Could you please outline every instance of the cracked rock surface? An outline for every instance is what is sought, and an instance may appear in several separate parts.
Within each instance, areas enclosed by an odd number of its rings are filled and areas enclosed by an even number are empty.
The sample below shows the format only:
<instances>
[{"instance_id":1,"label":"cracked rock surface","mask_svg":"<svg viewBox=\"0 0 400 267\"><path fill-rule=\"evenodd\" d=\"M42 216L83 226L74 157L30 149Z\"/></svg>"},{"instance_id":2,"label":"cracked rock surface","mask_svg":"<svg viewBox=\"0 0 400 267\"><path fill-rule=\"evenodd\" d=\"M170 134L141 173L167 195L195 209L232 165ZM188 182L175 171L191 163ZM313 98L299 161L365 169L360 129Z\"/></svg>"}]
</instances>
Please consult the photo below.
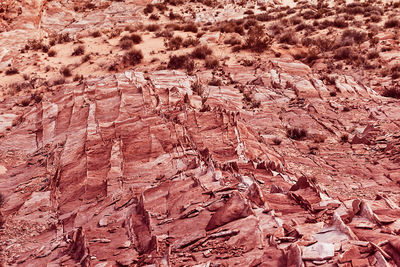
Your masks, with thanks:
<instances>
[{"instance_id":1,"label":"cracked rock surface","mask_svg":"<svg viewBox=\"0 0 400 267\"><path fill-rule=\"evenodd\" d=\"M327 89L304 64L273 59L257 70L239 67L226 69L235 83L220 87L203 85L203 95L193 93L191 84L202 79L203 72L196 77L177 71L158 71L146 74L130 71L61 86L39 103L19 109L11 109L14 100L10 99L0 105L4 124L11 125L11 131L3 131L0 141L1 167L0 185L6 195L2 211L4 222L1 238L2 256L6 264L26 266L52 264L96 266L133 265L179 266L217 264L248 266L301 266L305 264L366 263L377 266L398 264L399 255L396 236L399 231L398 181L400 177L398 148L400 141L398 117L400 110L398 101L383 98L350 77L338 77L337 87L344 89L339 96L331 97ZM305 128L308 134L301 141L286 137L289 127ZM251 101L261 101L259 107L253 108ZM348 134L348 142L341 141L342 134ZM345 113L342 107L352 107ZM278 137L282 143L273 142Z\"/></svg>"}]
</instances>

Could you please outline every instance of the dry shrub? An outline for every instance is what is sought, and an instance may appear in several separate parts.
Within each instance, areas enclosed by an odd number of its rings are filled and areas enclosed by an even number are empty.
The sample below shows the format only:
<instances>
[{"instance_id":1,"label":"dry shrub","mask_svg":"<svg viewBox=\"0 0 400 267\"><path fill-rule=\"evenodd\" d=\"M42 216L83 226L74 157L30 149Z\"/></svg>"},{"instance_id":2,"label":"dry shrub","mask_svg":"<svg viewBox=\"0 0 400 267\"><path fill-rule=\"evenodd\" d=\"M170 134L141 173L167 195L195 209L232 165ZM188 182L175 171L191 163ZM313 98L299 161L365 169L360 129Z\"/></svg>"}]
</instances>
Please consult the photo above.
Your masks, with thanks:
<instances>
[{"instance_id":1,"label":"dry shrub","mask_svg":"<svg viewBox=\"0 0 400 267\"><path fill-rule=\"evenodd\" d=\"M208 83L208 85L213 86L220 86L222 85L222 81L219 79L215 77L213 77Z\"/></svg>"},{"instance_id":2,"label":"dry shrub","mask_svg":"<svg viewBox=\"0 0 400 267\"><path fill-rule=\"evenodd\" d=\"M207 56L212 54L212 50L206 45L196 47L192 52L191 55L194 58L201 59L205 59Z\"/></svg>"},{"instance_id":3,"label":"dry shrub","mask_svg":"<svg viewBox=\"0 0 400 267\"><path fill-rule=\"evenodd\" d=\"M386 97L392 97L390 98L400 99L400 87L397 83L397 85L389 87L390 88L385 87L385 89L382 95Z\"/></svg>"},{"instance_id":4,"label":"dry shrub","mask_svg":"<svg viewBox=\"0 0 400 267\"><path fill-rule=\"evenodd\" d=\"M154 6L151 4L147 4L143 11L145 15L146 15L153 12L154 10Z\"/></svg>"},{"instance_id":5,"label":"dry shrub","mask_svg":"<svg viewBox=\"0 0 400 267\"><path fill-rule=\"evenodd\" d=\"M147 26L146 29L150 32L156 32L156 31L160 30L160 26L157 24L151 24Z\"/></svg>"},{"instance_id":6,"label":"dry shrub","mask_svg":"<svg viewBox=\"0 0 400 267\"><path fill-rule=\"evenodd\" d=\"M186 47L195 46L199 45L200 43L201 42L197 39L190 37L188 38L187 38L183 41L182 46L186 48Z\"/></svg>"},{"instance_id":7,"label":"dry shrub","mask_svg":"<svg viewBox=\"0 0 400 267\"><path fill-rule=\"evenodd\" d=\"M288 128L287 131L287 136L292 139L297 140L302 140L306 138L307 136L307 131L305 129L301 128Z\"/></svg>"},{"instance_id":8,"label":"dry shrub","mask_svg":"<svg viewBox=\"0 0 400 267\"><path fill-rule=\"evenodd\" d=\"M284 33L279 37L279 42L282 43L291 44L289 45L294 45L298 43L298 39L296 33L293 31L288 31Z\"/></svg>"},{"instance_id":9,"label":"dry shrub","mask_svg":"<svg viewBox=\"0 0 400 267\"><path fill-rule=\"evenodd\" d=\"M400 26L400 22L399 19L395 18L390 18L392 19L387 20L384 25L385 28L398 28Z\"/></svg>"},{"instance_id":10,"label":"dry shrub","mask_svg":"<svg viewBox=\"0 0 400 267\"><path fill-rule=\"evenodd\" d=\"M336 18L333 22L333 26L337 28L347 28L349 25L345 20L344 18Z\"/></svg>"},{"instance_id":11,"label":"dry shrub","mask_svg":"<svg viewBox=\"0 0 400 267\"><path fill-rule=\"evenodd\" d=\"M53 57L56 56L57 52L53 49L50 49L47 54L48 54L49 57Z\"/></svg>"},{"instance_id":12,"label":"dry shrub","mask_svg":"<svg viewBox=\"0 0 400 267\"><path fill-rule=\"evenodd\" d=\"M101 32L97 30L97 31L92 32L91 35L92 37L97 38L101 36Z\"/></svg>"},{"instance_id":13,"label":"dry shrub","mask_svg":"<svg viewBox=\"0 0 400 267\"><path fill-rule=\"evenodd\" d=\"M350 29L343 31L342 35L341 40L342 38L342 44L349 45L351 45L351 42L356 42L354 43L360 44L367 40L367 34L364 32L359 31L351 29Z\"/></svg>"},{"instance_id":14,"label":"dry shrub","mask_svg":"<svg viewBox=\"0 0 400 267\"><path fill-rule=\"evenodd\" d=\"M242 44L241 43L241 39L240 41L239 39L235 37L231 37L231 38L224 40L224 44L229 44L233 46L238 45Z\"/></svg>"},{"instance_id":15,"label":"dry shrub","mask_svg":"<svg viewBox=\"0 0 400 267\"><path fill-rule=\"evenodd\" d=\"M14 75L19 73L18 69L14 67L7 69L5 73L7 75Z\"/></svg>"},{"instance_id":16,"label":"dry shrub","mask_svg":"<svg viewBox=\"0 0 400 267\"><path fill-rule=\"evenodd\" d=\"M243 48L248 49L254 52L260 53L264 51L269 48L272 42L272 38L266 35L262 27L258 25L253 27L249 30L248 36L245 41Z\"/></svg>"},{"instance_id":17,"label":"dry shrub","mask_svg":"<svg viewBox=\"0 0 400 267\"><path fill-rule=\"evenodd\" d=\"M178 55L174 55L170 57L169 62L167 68L170 69L186 69L189 73L193 71L194 69L194 62L188 55L184 55L176 56Z\"/></svg>"},{"instance_id":18,"label":"dry shrub","mask_svg":"<svg viewBox=\"0 0 400 267\"><path fill-rule=\"evenodd\" d=\"M134 66L141 63L143 56L142 51L137 49L132 49L124 54L123 59L123 63L126 65Z\"/></svg>"},{"instance_id":19,"label":"dry shrub","mask_svg":"<svg viewBox=\"0 0 400 267\"><path fill-rule=\"evenodd\" d=\"M67 67L63 67L60 71L60 72L64 77L68 77L72 76L72 74L71 70Z\"/></svg>"},{"instance_id":20,"label":"dry shrub","mask_svg":"<svg viewBox=\"0 0 400 267\"><path fill-rule=\"evenodd\" d=\"M158 15L154 14L151 14L149 17L150 20L152 20L156 21L160 19Z\"/></svg>"},{"instance_id":21,"label":"dry shrub","mask_svg":"<svg viewBox=\"0 0 400 267\"><path fill-rule=\"evenodd\" d=\"M73 54L72 52L72 56L76 56L83 55L85 51L85 49L83 45L81 45L75 48L74 49Z\"/></svg>"},{"instance_id":22,"label":"dry shrub","mask_svg":"<svg viewBox=\"0 0 400 267\"><path fill-rule=\"evenodd\" d=\"M127 40L131 40L134 44L138 44L142 42L142 37L139 35L134 33L129 35L123 36L120 40L120 42Z\"/></svg>"},{"instance_id":23,"label":"dry shrub","mask_svg":"<svg viewBox=\"0 0 400 267\"><path fill-rule=\"evenodd\" d=\"M336 50L335 50L334 54L334 58L338 60L351 59L353 57L353 53L354 53L351 47L347 46L345 47L341 47Z\"/></svg>"},{"instance_id":24,"label":"dry shrub","mask_svg":"<svg viewBox=\"0 0 400 267\"><path fill-rule=\"evenodd\" d=\"M181 46L183 41L182 37L178 36L177 36L175 37L174 37L167 41L166 46L169 50L176 50L180 49Z\"/></svg>"},{"instance_id":25,"label":"dry shrub","mask_svg":"<svg viewBox=\"0 0 400 267\"><path fill-rule=\"evenodd\" d=\"M198 31L198 26L197 28L196 24L193 23L190 23L186 24L183 28L183 30L186 32L190 32L197 33Z\"/></svg>"},{"instance_id":26,"label":"dry shrub","mask_svg":"<svg viewBox=\"0 0 400 267\"><path fill-rule=\"evenodd\" d=\"M206 68L210 69L214 69L218 68L220 64L219 65L219 60L216 58L212 56L207 56L205 60L205 64Z\"/></svg>"},{"instance_id":27,"label":"dry shrub","mask_svg":"<svg viewBox=\"0 0 400 267\"><path fill-rule=\"evenodd\" d=\"M122 49L126 50L131 49L133 45L134 45L132 40L126 39L124 40L120 40L119 45Z\"/></svg>"}]
</instances>

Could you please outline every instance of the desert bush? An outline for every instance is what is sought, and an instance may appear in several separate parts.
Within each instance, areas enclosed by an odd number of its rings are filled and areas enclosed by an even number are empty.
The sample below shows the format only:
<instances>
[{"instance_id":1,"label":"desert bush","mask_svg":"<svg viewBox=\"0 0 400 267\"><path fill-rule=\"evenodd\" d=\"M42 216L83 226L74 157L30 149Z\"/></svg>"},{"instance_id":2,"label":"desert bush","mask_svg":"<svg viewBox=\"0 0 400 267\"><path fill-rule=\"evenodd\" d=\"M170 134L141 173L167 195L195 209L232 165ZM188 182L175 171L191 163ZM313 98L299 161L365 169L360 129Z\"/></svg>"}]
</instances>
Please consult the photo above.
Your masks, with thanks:
<instances>
[{"instance_id":1,"label":"desert bush","mask_svg":"<svg viewBox=\"0 0 400 267\"><path fill-rule=\"evenodd\" d=\"M272 32L273 35L278 35L283 31L283 27L278 23L273 23L273 24L269 26L268 30Z\"/></svg>"},{"instance_id":2,"label":"desert bush","mask_svg":"<svg viewBox=\"0 0 400 267\"><path fill-rule=\"evenodd\" d=\"M50 49L47 54L48 54L49 57L53 57L56 56L57 52L53 49Z\"/></svg>"},{"instance_id":3,"label":"desert bush","mask_svg":"<svg viewBox=\"0 0 400 267\"><path fill-rule=\"evenodd\" d=\"M379 57L379 52L375 50L370 52L367 54L368 59L374 59Z\"/></svg>"},{"instance_id":4,"label":"desert bush","mask_svg":"<svg viewBox=\"0 0 400 267\"><path fill-rule=\"evenodd\" d=\"M325 29L329 27L332 27L334 22L330 20L324 19L326 20L321 21L318 26L320 30Z\"/></svg>"},{"instance_id":5,"label":"desert bush","mask_svg":"<svg viewBox=\"0 0 400 267\"><path fill-rule=\"evenodd\" d=\"M315 29L312 25L305 23L301 23L299 24L295 27L296 32L297 31L301 31L305 29L309 31L315 31Z\"/></svg>"},{"instance_id":6,"label":"desert bush","mask_svg":"<svg viewBox=\"0 0 400 267\"><path fill-rule=\"evenodd\" d=\"M188 38L187 38L183 41L182 46L186 48L187 47L192 46L196 46L200 44L200 41L197 39L190 37Z\"/></svg>"},{"instance_id":7,"label":"desert bush","mask_svg":"<svg viewBox=\"0 0 400 267\"><path fill-rule=\"evenodd\" d=\"M303 19L297 16L293 16L295 17L290 18L290 23L293 25L297 25L303 22Z\"/></svg>"},{"instance_id":8,"label":"desert bush","mask_svg":"<svg viewBox=\"0 0 400 267\"><path fill-rule=\"evenodd\" d=\"M180 49L181 46L183 41L182 37L178 36L177 36L175 37L174 37L167 41L166 46L169 50L176 50Z\"/></svg>"},{"instance_id":9,"label":"desert bush","mask_svg":"<svg viewBox=\"0 0 400 267\"><path fill-rule=\"evenodd\" d=\"M246 29L250 29L250 27L252 27L256 25L257 25L257 21L254 19L248 19L243 25L244 28Z\"/></svg>"},{"instance_id":10,"label":"desert bush","mask_svg":"<svg viewBox=\"0 0 400 267\"><path fill-rule=\"evenodd\" d=\"M182 16L173 12L174 11L170 11L169 15L168 16L170 20L173 20L182 19Z\"/></svg>"},{"instance_id":11,"label":"desert bush","mask_svg":"<svg viewBox=\"0 0 400 267\"><path fill-rule=\"evenodd\" d=\"M186 69L187 72L190 73L194 70L194 62L188 55L184 55L176 56L178 55L174 55L170 57L169 62L167 66L168 69Z\"/></svg>"},{"instance_id":12,"label":"desert bush","mask_svg":"<svg viewBox=\"0 0 400 267\"><path fill-rule=\"evenodd\" d=\"M18 69L14 67L7 69L5 72L6 75L14 75L19 73Z\"/></svg>"},{"instance_id":13,"label":"desert bush","mask_svg":"<svg viewBox=\"0 0 400 267\"><path fill-rule=\"evenodd\" d=\"M163 12L167 10L168 10L168 8L165 2L159 2L161 3L156 3L155 6L159 11Z\"/></svg>"},{"instance_id":14,"label":"desert bush","mask_svg":"<svg viewBox=\"0 0 400 267\"><path fill-rule=\"evenodd\" d=\"M134 66L141 63L142 59L143 59L143 55L141 51L136 49L132 49L124 54L123 57L123 63L126 65Z\"/></svg>"},{"instance_id":15,"label":"desert bush","mask_svg":"<svg viewBox=\"0 0 400 267\"><path fill-rule=\"evenodd\" d=\"M306 138L307 136L307 131L305 129L301 128L288 128L287 131L287 137L288 137L295 140L302 140Z\"/></svg>"},{"instance_id":16,"label":"desert bush","mask_svg":"<svg viewBox=\"0 0 400 267\"><path fill-rule=\"evenodd\" d=\"M255 16L256 20L263 22L265 22L275 20L275 16L271 15L268 13L263 13L259 14Z\"/></svg>"},{"instance_id":17,"label":"desert bush","mask_svg":"<svg viewBox=\"0 0 400 267\"><path fill-rule=\"evenodd\" d=\"M345 20L344 18L336 18L333 22L333 26L337 28L347 28L349 25Z\"/></svg>"},{"instance_id":18,"label":"desert bush","mask_svg":"<svg viewBox=\"0 0 400 267\"><path fill-rule=\"evenodd\" d=\"M81 62L84 63L90 60L91 58L91 57L88 53L87 55L83 56Z\"/></svg>"},{"instance_id":19,"label":"desert bush","mask_svg":"<svg viewBox=\"0 0 400 267\"><path fill-rule=\"evenodd\" d=\"M201 59L205 59L206 57L207 56L212 54L212 50L206 45L196 47L192 52L191 55L194 58Z\"/></svg>"},{"instance_id":20,"label":"desert bush","mask_svg":"<svg viewBox=\"0 0 400 267\"><path fill-rule=\"evenodd\" d=\"M208 83L208 85L213 86L220 86L222 85L222 81L219 79L215 77L213 77Z\"/></svg>"},{"instance_id":21,"label":"desert bush","mask_svg":"<svg viewBox=\"0 0 400 267\"><path fill-rule=\"evenodd\" d=\"M377 23L381 21L382 19L380 15L372 15L370 18L372 22Z\"/></svg>"},{"instance_id":22,"label":"desert bush","mask_svg":"<svg viewBox=\"0 0 400 267\"><path fill-rule=\"evenodd\" d=\"M71 70L67 67L63 67L60 71L60 72L64 77L68 77L72 76L72 74Z\"/></svg>"},{"instance_id":23,"label":"desert bush","mask_svg":"<svg viewBox=\"0 0 400 267\"><path fill-rule=\"evenodd\" d=\"M83 45L81 45L75 48L74 49L72 55L72 56L76 56L83 55L85 51L85 49Z\"/></svg>"},{"instance_id":24,"label":"desert bush","mask_svg":"<svg viewBox=\"0 0 400 267\"><path fill-rule=\"evenodd\" d=\"M59 44L66 43L70 42L72 40L68 33L63 33L65 34L55 34L50 36L50 39L49 44L52 46L56 44L57 43Z\"/></svg>"},{"instance_id":25,"label":"desert bush","mask_svg":"<svg viewBox=\"0 0 400 267\"><path fill-rule=\"evenodd\" d=\"M183 27L183 30L186 32L191 32L196 33L198 32L198 28L196 24L192 23L189 23L187 24Z\"/></svg>"},{"instance_id":26,"label":"desert bush","mask_svg":"<svg viewBox=\"0 0 400 267\"><path fill-rule=\"evenodd\" d=\"M340 138L340 141L343 143L345 143L349 141L349 136L346 132L346 134L342 134Z\"/></svg>"},{"instance_id":27,"label":"desert bush","mask_svg":"<svg viewBox=\"0 0 400 267\"><path fill-rule=\"evenodd\" d=\"M0 193L0 208L3 207L3 206L5 202L5 198L3 194L4 193Z\"/></svg>"},{"instance_id":28,"label":"desert bush","mask_svg":"<svg viewBox=\"0 0 400 267\"><path fill-rule=\"evenodd\" d=\"M231 37L231 38L224 40L224 44L229 44L233 46L235 45L239 45L241 44L241 40L239 40L239 39L235 37Z\"/></svg>"},{"instance_id":29,"label":"desert bush","mask_svg":"<svg viewBox=\"0 0 400 267\"><path fill-rule=\"evenodd\" d=\"M385 28L398 28L400 26L400 22L399 19L395 18L390 18L392 19L387 20L384 25Z\"/></svg>"},{"instance_id":30,"label":"desert bush","mask_svg":"<svg viewBox=\"0 0 400 267\"><path fill-rule=\"evenodd\" d=\"M158 15L154 14L151 14L149 17L150 20L152 20L156 21L160 19Z\"/></svg>"},{"instance_id":31,"label":"desert bush","mask_svg":"<svg viewBox=\"0 0 400 267\"><path fill-rule=\"evenodd\" d=\"M55 80L54 79L53 85L61 85L65 83L65 79L61 77L59 78Z\"/></svg>"},{"instance_id":32,"label":"desert bush","mask_svg":"<svg viewBox=\"0 0 400 267\"><path fill-rule=\"evenodd\" d=\"M353 54L353 49L352 51L351 47L345 46L347 47L341 47L335 50L334 54L334 58L338 60L341 60L348 59L352 58Z\"/></svg>"},{"instance_id":33,"label":"desert bush","mask_svg":"<svg viewBox=\"0 0 400 267\"><path fill-rule=\"evenodd\" d=\"M273 144L276 145L280 145L282 141L282 139L277 137L274 137L272 140Z\"/></svg>"},{"instance_id":34,"label":"desert bush","mask_svg":"<svg viewBox=\"0 0 400 267\"><path fill-rule=\"evenodd\" d=\"M133 45L133 41L129 39L123 39L125 40L120 40L119 45L122 49L126 50L131 49Z\"/></svg>"},{"instance_id":35,"label":"desert bush","mask_svg":"<svg viewBox=\"0 0 400 267\"><path fill-rule=\"evenodd\" d=\"M180 25L176 23L170 23L166 25L165 28L166 29L171 29L175 31L180 31L182 29L181 25Z\"/></svg>"},{"instance_id":36,"label":"desert bush","mask_svg":"<svg viewBox=\"0 0 400 267\"><path fill-rule=\"evenodd\" d=\"M342 41L345 45L351 45L352 40L358 44L360 44L367 40L367 34L364 32L359 31L351 29L348 29L343 32L341 37ZM351 43L348 43L349 42Z\"/></svg>"},{"instance_id":37,"label":"desert bush","mask_svg":"<svg viewBox=\"0 0 400 267\"><path fill-rule=\"evenodd\" d=\"M216 58L212 56L207 56L205 60L205 64L206 68L211 69L215 69L219 67L219 60Z\"/></svg>"},{"instance_id":38,"label":"desert bush","mask_svg":"<svg viewBox=\"0 0 400 267\"><path fill-rule=\"evenodd\" d=\"M161 27L157 24L151 24L147 26L146 29L150 32L154 32L159 30L160 28Z\"/></svg>"},{"instance_id":39,"label":"desert bush","mask_svg":"<svg viewBox=\"0 0 400 267\"><path fill-rule=\"evenodd\" d=\"M398 99L400 99L400 87L398 84L390 87L385 87L385 89L383 93L381 94L385 97L388 97Z\"/></svg>"},{"instance_id":40,"label":"desert bush","mask_svg":"<svg viewBox=\"0 0 400 267\"><path fill-rule=\"evenodd\" d=\"M127 40L131 40L134 44L138 44L142 42L142 37L139 35L134 33L129 35L123 36L120 40L120 42Z\"/></svg>"},{"instance_id":41,"label":"desert bush","mask_svg":"<svg viewBox=\"0 0 400 267\"><path fill-rule=\"evenodd\" d=\"M292 45L294 45L298 43L298 39L296 33L292 31L288 31L279 36L279 41L280 43L284 43Z\"/></svg>"},{"instance_id":42,"label":"desert bush","mask_svg":"<svg viewBox=\"0 0 400 267\"><path fill-rule=\"evenodd\" d=\"M263 26L256 25L258 26L254 26L249 30L248 35L245 41L243 48L248 49L254 52L260 53L264 51L268 48L269 48L272 43L272 38L266 35L262 27Z\"/></svg>"},{"instance_id":43,"label":"desert bush","mask_svg":"<svg viewBox=\"0 0 400 267\"><path fill-rule=\"evenodd\" d=\"M355 15L359 14L363 14L365 10L364 11L364 7L357 3L352 3L350 4L349 4L345 7L344 12L346 12L348 14Z\"/></svg>"},{"instance_id":44,"label":"desert bush","mask_svg":"<svg viewBox=\"0 0 400 267\"><path fill-rule=\"evenodd\" d=\"M92 37L96 38L101 36L101 32L97 30L97 31L92 32L91 35Z\"/></svg>"},{"instance_id":45,"label":"desert bush","mask_svg":"<svg viewBox=\"0 0 400 267\"><path fill-rule=\"evenodd\" d=\"M155 33L156 37L163 37L169 39L173 37L174 33L174 32L168 29L165 29L165 30L157 32L156 31L156 35Z\"/></svg>"},{"instance_id":46,"label":"desert bush","mask_svg":"<svg viewBox=\"0 0 400 267\"><path fill-rule=\"evenodd\" d=\"M153 12L154 10L154 6L151 4L147 4L143 11L146 15Z\"/></svg>"}]
</instances>

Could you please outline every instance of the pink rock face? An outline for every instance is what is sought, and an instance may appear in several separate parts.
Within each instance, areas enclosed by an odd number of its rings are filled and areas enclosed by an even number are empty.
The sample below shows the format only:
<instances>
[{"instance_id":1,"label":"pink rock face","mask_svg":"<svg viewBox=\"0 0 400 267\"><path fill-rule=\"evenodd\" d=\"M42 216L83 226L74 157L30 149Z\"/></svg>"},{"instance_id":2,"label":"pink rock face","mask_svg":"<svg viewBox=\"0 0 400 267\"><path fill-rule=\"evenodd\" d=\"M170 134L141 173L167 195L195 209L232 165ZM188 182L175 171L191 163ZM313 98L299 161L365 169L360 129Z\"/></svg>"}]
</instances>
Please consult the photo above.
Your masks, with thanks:
<instances>
[{"instance_id":1,"label":"pink rock face","mask_svg":"<svg viewBox=\"0 0 400 267\"><path fill-rule=\"evenodd\" d=\"M215 212L206 226L206 230L209 231L226 224L232 221L247 217L252 214L251 208L243 196L239 193L234 193L229 199L227 203Z\"/></svg>"},{"instance_id":2,"label":"pink rock face","mask_svg":"<svg viewBox=\"0 0 400 267\"><path fill-rule=\"evenodd\" d=\"M148 74L146 80L143 73L130 71L77 83L66 84L44 97L41 102L25 107L14 107L13 98L0 104L4 127L0 127L0 187L4 199L1 211L4 223L0 238L3 262L8 265L34 266L57 265L113 266L117 265L138 266L148 265L177 266L216 263L232 266L300 266L304 264L332 264L342 262L363 265L368 254L379 262L394 264L400 256L397 241L385 242L393 239L399 231L400 209L395 197L399 192L399 126L395 121L400 111L398 103L378 96L348 77L338 77L338 84L349 99L329 96L322 82L302 63L274 60L262 72L239 66L226 69L236 84L218 87L204 85L208 97L196 95L190 87L195 78L178 71L158 71ZM308 134L301 140L288 136L288 127L304 128ZM295 95L300 83L302 87L303 97ZM340 137L344 134L350 135L347 142ZM211 73L199 73L200 80ZM253 106L251 101L261 101L258 107ZM354 105L345 113L342 108Z\"/></svg>"}]
</instances>

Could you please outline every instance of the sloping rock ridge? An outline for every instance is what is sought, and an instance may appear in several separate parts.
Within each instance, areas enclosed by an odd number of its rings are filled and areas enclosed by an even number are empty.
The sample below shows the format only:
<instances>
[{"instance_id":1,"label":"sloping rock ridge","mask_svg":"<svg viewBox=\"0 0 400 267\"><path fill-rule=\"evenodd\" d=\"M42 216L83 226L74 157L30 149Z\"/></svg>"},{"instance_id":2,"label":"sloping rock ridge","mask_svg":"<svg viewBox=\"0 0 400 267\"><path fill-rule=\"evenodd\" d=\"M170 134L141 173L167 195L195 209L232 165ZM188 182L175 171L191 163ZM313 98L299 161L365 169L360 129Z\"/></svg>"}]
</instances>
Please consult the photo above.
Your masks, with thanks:
<instances>
[{"instance_id":1,"label":"sloping rock ridge","mask_svg":"<svg viewBox=\"0 0 400 267\"><path fill-rule=\"evenodd\" d=\"M392 266L400 264L399 241L396 237L400 230L399 184L400 106L398 101L382 97L351 76L337 76L335 84L327 87L314 75L309 67L296 61L273 59L256 68L233 66L225 69L225 75L232 80L232 85L216 86L204 85L207 73L190 76L178 71L158 71L147 73L130 71L54 87L52 92L40 102L14 109L16 98L1 102L0 183L4 197L2 209L1 249L3 264L12 266L212 266L305 266L339 264L346 266ZM334 89L340 92L335 96L329 93Z\"/></svg>"}]
</instances>

